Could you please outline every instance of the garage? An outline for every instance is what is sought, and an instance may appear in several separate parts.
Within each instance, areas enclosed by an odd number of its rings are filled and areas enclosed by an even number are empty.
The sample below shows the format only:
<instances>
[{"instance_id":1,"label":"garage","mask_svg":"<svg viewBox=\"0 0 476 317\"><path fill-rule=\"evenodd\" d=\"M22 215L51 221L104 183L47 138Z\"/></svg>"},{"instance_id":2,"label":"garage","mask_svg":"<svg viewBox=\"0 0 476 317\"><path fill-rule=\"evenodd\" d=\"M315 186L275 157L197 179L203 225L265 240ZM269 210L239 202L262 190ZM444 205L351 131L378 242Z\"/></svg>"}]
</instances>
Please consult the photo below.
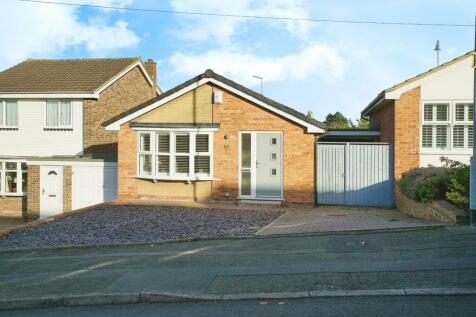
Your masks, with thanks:
<instances>
[{"instance_id":1,"label":"garage","mask_svg":"<svg viewBox=\"0 0 476 317\"><path fill-rule=\"evenodd\" d=\"M394 207L393 173L392 146L386 143L361 143L328 142L324 143L317 143L316 150L316 168L317 174L316 185L317 204L383 207L390 208Z\"/></svg>"},{"instance_id":2,"label":"garage","mask_svg":"<svg viewBox=\"0 0 476 317\"><path fill-rule=\"evenodd\" d=\"M117 163L103 163L101 164L80 165L72 166L72 209L74 210L105 202L111 200L116 199L117 195Z\"/></svg>"}]
</instances>

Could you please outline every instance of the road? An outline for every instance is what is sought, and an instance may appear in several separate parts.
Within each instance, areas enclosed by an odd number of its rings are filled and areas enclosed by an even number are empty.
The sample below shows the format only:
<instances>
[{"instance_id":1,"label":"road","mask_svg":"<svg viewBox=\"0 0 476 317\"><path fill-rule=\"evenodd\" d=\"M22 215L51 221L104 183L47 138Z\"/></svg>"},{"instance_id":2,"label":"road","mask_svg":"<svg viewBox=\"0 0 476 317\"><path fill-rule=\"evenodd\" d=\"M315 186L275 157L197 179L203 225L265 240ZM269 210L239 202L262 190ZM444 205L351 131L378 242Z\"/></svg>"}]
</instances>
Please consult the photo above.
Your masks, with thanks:
<instances>
[{"instance_id":1,"label":"road","mask_svg":"<svg viewBox=\"0 0 476 317\"><path fill-rule=\"evenodd\" d=\"M299 317L304 316L317 316L321 317L332 316L348 317L355 316L380 316L393 317L430 316L434 317L443 316L475 316L476 308L476 296L418 296L416 297L373 297L308 299L292 300L252 301L231 301L216 303L154 304L143 304L112 306L90 306L35 310L0 312L0 316L17 317L33 316L38 317L57 317L62 316L75 317L94 316L101 317L152 316L156 317L169 316L179 317L184 316L193 316L197 317L206 316L248 317L257 316L263 317L268 316L278 317L283 316Z\"/></svg>"}]
</instances>

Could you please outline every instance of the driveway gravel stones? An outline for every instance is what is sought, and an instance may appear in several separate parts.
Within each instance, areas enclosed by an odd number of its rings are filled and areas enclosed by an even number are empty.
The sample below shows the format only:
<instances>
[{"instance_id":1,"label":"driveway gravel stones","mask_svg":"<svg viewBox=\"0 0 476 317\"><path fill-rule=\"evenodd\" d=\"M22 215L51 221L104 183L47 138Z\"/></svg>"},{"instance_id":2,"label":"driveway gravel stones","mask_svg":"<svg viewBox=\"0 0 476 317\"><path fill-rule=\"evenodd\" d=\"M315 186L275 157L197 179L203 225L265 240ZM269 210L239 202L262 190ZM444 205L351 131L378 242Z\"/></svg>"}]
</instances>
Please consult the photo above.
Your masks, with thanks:
<instances>
[{"instance_id":1,"label":"driveway gravel stones","mask_svg":"<svg viewBox=\"0 0 476 317\"><path fill-rule=\"evenodd\" d=\"M249 236L281 215L281 211L269 210L214 209L151 206L105 205L95 209L76 213L59 220L40 224L30 228L22 228L0 238L0 249L24 248L54 246L81 245L117 244L124 243L149 243L167 240L174 240L200 238Z\"/></svg>"}]
</instances>

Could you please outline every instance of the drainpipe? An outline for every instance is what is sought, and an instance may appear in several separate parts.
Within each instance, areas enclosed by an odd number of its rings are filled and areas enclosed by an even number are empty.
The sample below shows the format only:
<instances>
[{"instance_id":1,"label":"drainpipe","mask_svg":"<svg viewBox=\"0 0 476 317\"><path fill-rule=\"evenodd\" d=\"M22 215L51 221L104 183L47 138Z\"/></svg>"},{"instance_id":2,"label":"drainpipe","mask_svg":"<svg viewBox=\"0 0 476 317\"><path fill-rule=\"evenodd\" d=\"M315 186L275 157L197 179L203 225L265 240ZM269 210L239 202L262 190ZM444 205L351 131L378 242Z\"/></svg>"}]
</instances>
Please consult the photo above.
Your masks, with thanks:
<instances>
[{"instance_id":1,"label":"drainpipe","mask_svg":"<svg viewBox=\"0 0 476 317\"><path fill-rule=\"evenodd\" d=\"M473 53L473 114L473 154L471 159L470 182L470 216L471 226L476 227L476 163L475 156L476 150L475 152L476 146L476 112L475 114L476 106L476 15L475 17L475 43L474 41L475 49L475 53Z\"/></svg>"}]
</instances>

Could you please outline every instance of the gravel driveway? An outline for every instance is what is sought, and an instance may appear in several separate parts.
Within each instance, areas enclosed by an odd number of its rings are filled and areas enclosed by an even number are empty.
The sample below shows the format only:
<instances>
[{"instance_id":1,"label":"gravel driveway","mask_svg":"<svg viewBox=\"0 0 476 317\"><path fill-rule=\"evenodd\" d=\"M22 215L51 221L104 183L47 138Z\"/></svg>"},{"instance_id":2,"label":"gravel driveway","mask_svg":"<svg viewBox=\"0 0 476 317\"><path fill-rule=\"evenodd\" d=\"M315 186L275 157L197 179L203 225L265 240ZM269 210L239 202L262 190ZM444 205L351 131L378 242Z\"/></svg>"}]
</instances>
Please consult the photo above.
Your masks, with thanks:
<instances>
[{"instance_id":1,"label":"gravel driveway","mask_svg":"<svg viewBox=\"0 0 476 317\"><path fill-rule=\"evenodd\" d=\"M31 228L20 229L0 239L0 249L71 245L84 245L120 243L143 243L156 242L165 240L186 239L201 237L233 237L250 235L280 216L283 212L270 210L260 211L230 209L212 209L148 206L111 206L105 205L93 210L79 212L63 219L38 225Z\"/></svg>"}]
</instances>

